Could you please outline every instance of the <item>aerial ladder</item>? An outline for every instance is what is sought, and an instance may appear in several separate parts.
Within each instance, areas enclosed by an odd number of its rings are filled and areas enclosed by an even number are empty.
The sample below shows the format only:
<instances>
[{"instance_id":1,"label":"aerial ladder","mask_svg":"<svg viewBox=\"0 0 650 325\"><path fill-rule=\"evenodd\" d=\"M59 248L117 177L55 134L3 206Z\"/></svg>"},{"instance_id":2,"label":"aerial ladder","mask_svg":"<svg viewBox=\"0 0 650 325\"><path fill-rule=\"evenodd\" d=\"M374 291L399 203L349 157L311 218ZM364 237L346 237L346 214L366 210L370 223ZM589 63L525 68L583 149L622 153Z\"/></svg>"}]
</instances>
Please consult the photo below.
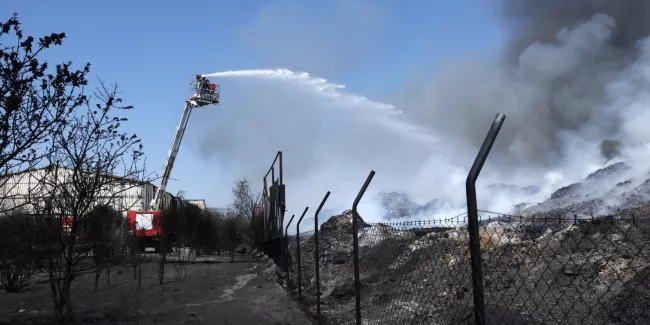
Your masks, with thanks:
<instances>
[{"instance_id":1,"label":"aerial ladder","mask_svg":"<svg viewBox=\"0 0 650 325\"><path fill-rule=\"evenodd\" d=\"M140 243L139 247L142 252L148 247L154 247L157 251L159 247L158 236L162 234L161 223L161 218L163 207L163 198L180 146L183 137L193 108L214 104L219 104L220 86L215 84L210 83L208 79L197 74L195 79L192 83L194 91L193 95L187 100L178 126L175 135L163 172L159 186L155 192L153 198L150 203L150 210L142 211L127 211L127 220L130 230L136 236L140 237Z\"/></svg>"}]
</instances>

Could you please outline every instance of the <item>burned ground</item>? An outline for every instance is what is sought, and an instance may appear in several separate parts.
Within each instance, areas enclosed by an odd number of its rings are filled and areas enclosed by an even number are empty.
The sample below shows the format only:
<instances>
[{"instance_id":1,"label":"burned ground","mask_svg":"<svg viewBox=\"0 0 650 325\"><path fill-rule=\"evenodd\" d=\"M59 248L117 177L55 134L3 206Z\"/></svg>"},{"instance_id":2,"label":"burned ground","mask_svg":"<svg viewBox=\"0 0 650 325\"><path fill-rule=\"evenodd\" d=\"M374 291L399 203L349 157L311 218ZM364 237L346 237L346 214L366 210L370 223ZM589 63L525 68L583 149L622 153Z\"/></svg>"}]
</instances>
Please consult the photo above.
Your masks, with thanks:
<instances>
[{"instance_id":1,"label":"burned ground","mask_svg":"<svg viewBox=\"0 0 650 325\"><path fill-rule=\"evenodd\" d=\"M93 290L94 275L86 275L74 280L72 297L78 320L81 324L262 324L311 324L275 281L274 267L271 261L253 256L237 256L235 263L228 263L228 257L208 259L210 263L198 263L187 265L187 277L182 281L178 281L172 265L168 265L166 283L163 289L158 283L156 263L151 261L144 264L141 291L136 290L137 281L133 279L132 268L113 267L110 287L103 276L98 292ZM37 279L20 294L0 293L0 324L53 324L53 305L47 279Z\"/></svg>"}]
</instances>

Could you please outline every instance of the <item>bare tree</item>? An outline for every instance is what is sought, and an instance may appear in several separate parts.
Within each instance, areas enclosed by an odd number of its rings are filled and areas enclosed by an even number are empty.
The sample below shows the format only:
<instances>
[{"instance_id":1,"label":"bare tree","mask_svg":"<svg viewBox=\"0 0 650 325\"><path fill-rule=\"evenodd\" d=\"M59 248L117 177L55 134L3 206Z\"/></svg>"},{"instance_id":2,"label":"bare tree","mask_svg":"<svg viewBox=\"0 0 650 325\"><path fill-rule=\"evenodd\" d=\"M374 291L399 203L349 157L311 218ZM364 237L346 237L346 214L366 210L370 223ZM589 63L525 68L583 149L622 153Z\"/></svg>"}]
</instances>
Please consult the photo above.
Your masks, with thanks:
<instances>
[{"instance_id":1,"label":"bare tree","mask_svg":"<svg viewBox=\"0 0 650 325\"><path fill-rule=\"evenodd\" d=\"M161 233L158 238L158 245L157 250L159 254L158 263L158 277L160 286L164 288L165 271L165 267L167 263L168 254L173 250L172 246L175 242L179 234L184 232L184 225L182 213L179 209L165 209L161 215L160 222Z\"/></svg>"},{"instance_id":2,"label":"bare tree","mask_svg":"<svg viewBox=\"0 0 650 325\"><path fill-rule=\"evenodd\" d=\"M178 281L182 281L186 276L187 263L195 260L198 252L203 244L202 232L199 228L207 225L203 222L204 216L200 208L192 204L186 203L179 209L173 210L169 209L165 211L160 219L161 221L162 234L159 238L160 246L158 264L159 262L158 276L160 285L164 286L165 268L166 262L171 262L175 269Z\"/></svg>"},{"instance_id":3,"label":"bare tree","mask_svg":"<svg viewBox=\"0 0 650 325\"><path fill-rule=\"evenodd\" d=\"M99 279L103 271L106 270L107 285L110 285L111 266L115 263L121 261L126 244L127 230L126 220L120 212L107 205L104 205L96 207L88 213L85 221L82 225L92 250L92 259L94 263L95 271L95 280L94 289L98 290Z\"/></svg>"},{"instance_id":4,"label":"bare tree","mask_svg":"<svg viewBox=\"0 0 650 325\"><path fill-rule=\"evenodd\" d=\"M234 198L234 200L230 208L232 214L236 215L238 222L228 221L227 225L232 228L236 222L239 227L243 227L243 233L254 245L261 234L263 237L263 220L256 218L256 212L262 196L262 192L255 192L252 188L251 183L246 179L240 179L234 183L232 191ZM262 229L260 231L260 225Z\"/></svg>"},{"instance_id":5,"label":"bare tree","mask_svg":"<svg viewBox=\"0 0 650 325\"><path fill-rule=\"evenodd\" d=\"M231 209L237 215L246 218L250 218L254 215L255 209L261 197L261 192L256 192L252 190L251 183L246 179L240 179L234 183L232 191L234 198Z\"/></svg>"},{"instance_id":6,"label":"bare tree","mask_svg":"<svg viewBox=\"0 0 650 325\"><path fill-rule=\"evenodd\" d=\"M128 303L126 307L127 324L131 323L127 320L133 316L135 318L136 324L139 324L141 297L140 295L142 286L142 264L146 258L145 254L141 254L140 251L141 244L138 237L135 233L136 229L134 226L132 235L126 237L126 247L125 256L129 263L133 268L133 272L134 280L137 280L137 283L134 296L135 296L135 305Z\"/></svg>"},{"instance_id":7,"label":"bare tree","mask_svg":"<svg viewBox=\"0 0 650 325\"><path fill-rule=\"evenodd\" d=\"M176 279L181 282L187 274L187 264L196 260L199 254L210 254L215 251L220 252L221 245L227 242L225 238L225 232L221 232L224 218L220 214L202 210L196 205L186 203L180 210L166 210L160 218L161 222L162 234L159 238L160 247L158 251L159 255L158 262L158 277L160 286L164 286L166 265L171 263L176 273ZM237 228L236 233L242 233L241 229Z\"/></svg>"},{"instance_id":8,"label":"bare tree","mask_svg":"<svg viewBox=\"0 0 650 325\"><path fill-rule=\"evenodd\" d=\"M223 220L223 215L218 213L200 209L193 205L188 211L187 216L191 229L190 244L196 252L196 254L200 254L209 255L219 251L221 240L219 230Z\"/></svg>"},{"instance_id":9,"label":"bare tree","mask_svg":"<svg viewBox=\"0 0 650 325\"><path fill-rule=\"evenodd\" d=\"M76 108L81 107L86 99L82 92L82 87L87 84L86 76L89 71L89 63L79 70L73 70L71 62L58 64L51 70L49 64L38 59L50 47L61 46L66 36L65 33L55 33L36 39L32 36L24 36L16 13L5 22L0 22L0 188L4 188L0 206L0 212L22 207L29 203L25 200L14 197L12 189L19 183L6 176L17 172L36 167L51 150L52 146L50 134L59 133L65 126L68 119Z\"/></svg>"},{"instance_id":10,"label":"bare tree","mask_svg":"<svg viewBox=\"0 0 650 325\"><path fill-rule=\"evenodd\" d=\"M58 254L51 254L48 263L48 272L51 290L54 298L55 314L59 322L75 318L70 295L71 283L76 276L95 267L86 263L88 254L91 250L89 228L84 226L88 221L90 213L95 207L104 205L115 207L123 206L120 201L122 195L131 188L141 185L147 178L143 165L142 145L137 137L119 131L121 122L127 119L116 116L123 110L131 109L131 106L119 106L122 100L117 97L118 90L117 86L108 87L100 80L100 88L85 103L87 109L70 116L64 128L52 135L53 151L46 157L50 165L41 173L39 189L32 197L41 220L52 225L63 224L67 230L63 233L59 232L51 234L51 245Z\"/></svg>"},{"instance_id":11,"label":"bare tree","mask_svg":"<svg viewBox=\"0 0 650 325\"><path fill-rule=\"evenodd\" d=\"M139 237L135 233L136 229L134 228L132 234L127 234L125 242L126 245L125 250L125 257L133 269L133 279L138 281L138 291L141 284L141 268L142 264L146 258L146 256L140 252L141 246L141 242Z\"/></svg>"}]
</instances>

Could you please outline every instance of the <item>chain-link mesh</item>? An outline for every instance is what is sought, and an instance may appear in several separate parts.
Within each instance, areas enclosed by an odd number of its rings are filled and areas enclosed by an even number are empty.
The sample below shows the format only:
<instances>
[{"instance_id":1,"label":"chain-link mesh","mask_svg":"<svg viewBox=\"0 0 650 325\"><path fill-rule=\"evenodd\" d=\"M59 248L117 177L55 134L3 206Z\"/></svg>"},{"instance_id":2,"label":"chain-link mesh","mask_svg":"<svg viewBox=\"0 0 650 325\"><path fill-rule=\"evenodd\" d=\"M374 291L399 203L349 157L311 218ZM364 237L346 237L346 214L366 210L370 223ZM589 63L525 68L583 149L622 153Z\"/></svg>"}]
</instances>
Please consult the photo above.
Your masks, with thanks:
<instances>
[{"instance_id":1,"label":"chain-link mesh","mask_svg":"<svg viewBox=\"0 0 650 325\"><path fill-rule=\"evenodd\" d=\"M465 215L447 220L414 221L373 224L363 230L360 236L360 265L362 318L366 324L442 324L457 323L472 316L471 266L469 262L468 237L465 228Z\"/></svg>"},{"instance_id":2,"label":"chain-link mesh","mask_svg":"<svg viewBox=\"0 0 650 325\"><path fill-rule=\"evenodd\" d=\"M487 324L647 324L650 314L650 217L640 217L622 213L616 217L593 218L565 217L524 217L481 212L479 227ZM466 214L451 219L367 224L360 226L359 237L362 324L473 324L474 318L472 275ZM354 280L352 268L351 232L348 223L351 218L340 218L321 228L322 324L354 324ZM315 309L313 230L300 234L303 302L309 311ZM297 285L298 272L296 242L294 235L290 245L294 267L290 276ZM297 298L297 290L294 286L293 292Z\"/></svg>"},{"instance_id":3,"label":"chain-link mesh","mask_svg":"<svg viewBox=\"0 0 650 325\"><path fill-rule=\"evenodd\" d=\"M305 277L311 275L313 278L313 244L307 244L311 241L314 242L312 237L314 233L313 229L308 231L302 232L297 236L295 235L289 237L289 251L292 263L291 269L289 276L288 287L291 293L296 299L299 298L299 294L301 291L304 298L305 294L305 289L311 278ZM298 236L300 241L300 245L297 245ZM299 288L299 283L302 286Z\"/></svg>"},{"instance_id":4,"label":"chain-link mesh","mask_svg":"<svg viewBox=\"0 0 650 325\"><path fill-rule=\"evenodd\" d=\"M647 275L650 271L650 235L650 218L614 217L581 219L577 217L527 218L516 216L501 216L483 221L480 231L482 250L487 323L510 324L645 324L650 321L650 279Z\"/></svg>"},{"instance_id":5,"label":"chain-link mesh","mask_svg":"<svg viewBox=\"0 0 650 325\"><path fill-rule=\"evenodd\" d=\"M319 234L319 253L321 304L321 317L320 324L343 324L350 320L354 321L354 306L353 299L354 295L352 261L352 247L351 214L331 218L322 225ZM302 305L310 315L316 317L316 302L315 255L314 234L312 230L308 232L300 234L301 245L300 253L303 301Z\"/></svg>"}]
</instances>

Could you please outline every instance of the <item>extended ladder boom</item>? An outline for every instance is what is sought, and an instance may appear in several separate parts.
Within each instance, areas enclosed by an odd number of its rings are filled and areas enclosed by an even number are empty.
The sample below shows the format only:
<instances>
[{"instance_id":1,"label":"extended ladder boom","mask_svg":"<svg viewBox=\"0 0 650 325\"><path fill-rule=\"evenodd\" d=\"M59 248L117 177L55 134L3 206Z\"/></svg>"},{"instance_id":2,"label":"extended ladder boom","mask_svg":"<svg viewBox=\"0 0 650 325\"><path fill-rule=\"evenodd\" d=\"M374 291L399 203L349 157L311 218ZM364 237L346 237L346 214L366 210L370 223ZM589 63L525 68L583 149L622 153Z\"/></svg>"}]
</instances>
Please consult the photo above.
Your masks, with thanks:
<instances>
[{"instance_id":1,"label":"extended ladder boom","mask_svg":"<svg viewBox=\"0 0 650 325\"><path fill-rule=\"evenodd\" d=\"M193 105L191 101L186 101L186 103L179 126L177 127L175 137L170 151L169 152L168 157L162 176L159 188L155 193L154 197L151 203L151 208L157 211L160 207L160 199L161 195L166 189L176 157L178 153L180 145L186 129L188 121L192 111Z\"/></svg>"},{"instance_id":2,"label":"extended ladder boom","mask_svg":"<svg viewBox=\"0 0 650 325\"><path fill-rule=\"evenodd\" d=\"M177 154L189 120L193 107L199 107L214 104L219 104L219 100L220 90L218 85L210 83L206 78L196 74L196 79L193 83L195 92L186 102L179 126L177 127L175 136L162 176L159 188L155 193L151 205L151 210L161 210L161 195L165 192Z\"/></svg>"}]
</instances>

